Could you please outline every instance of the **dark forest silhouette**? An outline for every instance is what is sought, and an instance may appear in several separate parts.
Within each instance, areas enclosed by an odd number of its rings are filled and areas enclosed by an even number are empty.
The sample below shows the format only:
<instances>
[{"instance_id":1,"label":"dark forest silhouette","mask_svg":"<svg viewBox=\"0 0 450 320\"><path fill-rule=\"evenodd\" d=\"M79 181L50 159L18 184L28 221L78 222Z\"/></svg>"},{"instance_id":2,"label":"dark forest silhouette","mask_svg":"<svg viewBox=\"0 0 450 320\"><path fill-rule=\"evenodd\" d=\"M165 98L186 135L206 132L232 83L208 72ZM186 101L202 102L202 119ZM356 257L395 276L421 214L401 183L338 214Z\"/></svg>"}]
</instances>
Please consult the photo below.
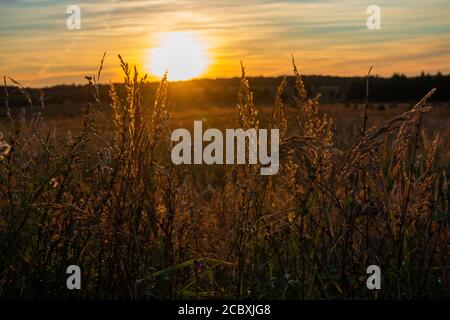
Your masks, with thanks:
<instances>
[{"instance_id":1,"label":"dark forest silhouette","mask_svg":"<svg viewBox=\"0 0 450 320\"><path fill-rule=\"evenodd\" d=\"M377 102L411 102L417 100L432 88L436 88L437 92L431 101L450 102L450 75L444 75L440 73L433 75L423 73L419 76L413 77L397 74L387 78L375 76L370 78L370 101ZM235 93L239 85L239 78L231 78L227 79L202 79L170 83L169 92L172 104L184 106L195 105L199 106L213 104L219 106L232 106L235 102ZM336 102L364 102L366 91L366 77L353 77L319 76L313 75L303 77L307 90L313 94L321 93L321 101ZM82 103L94 102L92 96L88 93L87 85L59 85L40 89L36 88L26 88L33 103L38 105L43 93L47 104L62 104L66 102ZM250 77L249 82L257 101L261 104L271 104L275 96L276 89L283 77ZM28 104L27 97L23 95L18 87L7 87L11 106L22 106ZM145 85L143 94L144 100L151 101L156 93L158 82L151 82ZM283 97L288 103L293 103L290 98L293 88L293 77L287 77L289 85L286 90ZM104 102L110 102L108 94L109 85L104 84L99 86L99 90L104 98ZM0 104L3 108L5 97L3 90L0 95ZM118 85L119 90L124 90L122 86Z\"/></svg>"}]
</instances>

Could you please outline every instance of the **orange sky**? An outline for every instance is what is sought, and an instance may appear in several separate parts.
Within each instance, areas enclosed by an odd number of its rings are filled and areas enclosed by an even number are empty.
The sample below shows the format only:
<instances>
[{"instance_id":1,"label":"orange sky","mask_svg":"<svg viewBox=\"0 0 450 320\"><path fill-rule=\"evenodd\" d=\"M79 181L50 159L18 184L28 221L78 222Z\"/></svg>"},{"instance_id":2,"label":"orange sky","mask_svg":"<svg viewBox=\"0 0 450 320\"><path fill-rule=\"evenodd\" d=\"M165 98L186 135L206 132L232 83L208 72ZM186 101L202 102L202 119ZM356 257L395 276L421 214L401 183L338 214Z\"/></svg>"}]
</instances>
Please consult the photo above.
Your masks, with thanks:
<instances>
[{"instance_id":1,"label":"orange sky","mask_svg":"<svg viewBox=\"0 0 450 320\"><path fill-rule=\"evenodd\" d=\"M151 73L152 48L156 48L167 33L186 32L193 34L203 44L209 63L201 77L230 77L239 75L241 59L247 65L249 75L278 75L291 73L290 56L294 55L303 74L363 75L372 64L375 74L389 76L396 72L414 75L422 71L450 73L450 1L444 0L416 1L376 1L381 10L382 26L380 30L369 30L366 26L366 8L374 1L340 0L296 0L282 1L258 0L237 1L233 0L131 0L127 1L111 0L77 1L81 9L81 30L68 30L66 26L67 8L74 1L28 0L2 0L0 4L0 38L2 45L0 53L0 70L2 75L10 76L28 86L44 86L65 83L85 83L84 76L95 73L104 50L108 53L105 63L103 81L120 79L117 55L119 53L143 72ZM183 48L176 48L176 55L183 56Z\"/></svg>"}]
</instances>

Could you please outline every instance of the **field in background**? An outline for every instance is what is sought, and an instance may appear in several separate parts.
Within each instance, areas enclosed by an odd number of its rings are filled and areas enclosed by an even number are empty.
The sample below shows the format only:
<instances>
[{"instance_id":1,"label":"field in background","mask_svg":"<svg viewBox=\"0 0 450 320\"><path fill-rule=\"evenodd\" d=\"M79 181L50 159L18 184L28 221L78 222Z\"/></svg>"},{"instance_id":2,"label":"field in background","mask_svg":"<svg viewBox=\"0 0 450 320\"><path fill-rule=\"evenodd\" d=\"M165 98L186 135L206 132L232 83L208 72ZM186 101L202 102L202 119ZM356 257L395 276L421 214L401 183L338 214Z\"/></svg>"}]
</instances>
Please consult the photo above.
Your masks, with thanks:
<instances>
[{"instance_id":1,"label":"field in background","mask_svg":"<svg viewBox=\"0 0 450 320\"><path fill-rule=\"evenodd\" d=\"M194 120L203 120L205 128L212 127L221 129L232 128L235 118L235 104L220 106L215 105L213 100L200 105L180 106L170 103L170 124L173 128L182 127L191 128ZM334 128L336 135L337 145L345 150L351 147L360 138L360 131L363 121L365 104L356 102L326 102L320 104L320 112L329 115L334 121ZM62 104L51 104L45 105L47 124L61 136L65 136L69 131L73 133L79 132L82 127L83 111L85 103L66 102ZM442 136L441 142L444 150L449 150L447 156L450 160L450 103L444 102L429 103L432 108L424 120L423 131L425 138L429 139L438 133ZM414 103L380 102L370 102L368 109L368 126L378 125L383 122L406 111ZM99 130L106 133L112 130L112 112L106 104L103 109L105 116L100 118L98 126ZM261 112L262 120L266 125L272 111L272 105L258 105L256 100L257 109ZM7 132L7 120L3 112L3 116L0 120L0 131ZM289 116L295 115L295 109L287 106L287 112ZM297 129L293 126L288 128L291 134L297 133ZM29 113L38 112L40 108L36 107L30 109ZM148 102L147 107L149 111L152 107L152 103Z\"/></svg>"}]
</instances>

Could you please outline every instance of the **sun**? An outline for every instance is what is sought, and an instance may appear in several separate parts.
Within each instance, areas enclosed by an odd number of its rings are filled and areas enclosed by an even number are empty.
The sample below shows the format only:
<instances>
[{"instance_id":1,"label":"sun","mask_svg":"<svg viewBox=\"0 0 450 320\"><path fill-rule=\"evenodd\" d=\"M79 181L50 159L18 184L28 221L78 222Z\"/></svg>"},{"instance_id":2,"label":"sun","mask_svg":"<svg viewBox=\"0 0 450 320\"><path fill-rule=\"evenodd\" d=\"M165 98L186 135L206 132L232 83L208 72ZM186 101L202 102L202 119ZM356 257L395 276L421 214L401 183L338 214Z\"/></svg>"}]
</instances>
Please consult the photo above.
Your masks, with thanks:
<instances>
[{"instance_id":1,"label":"sun","mask_svg":"<svg viewBox=\"0 0 450 320\"><path fill-rule=\"evenodd\" d=\"M149 59L149 69L150 73L156 76L161 77L167 69L169 80L188 80L199 76L204 73L210 62L207 53L206 47L199 37L193 33L189 32L172 32L161 35L161 40L159 46L151 49Z\"/></svg>"}]
</instances>

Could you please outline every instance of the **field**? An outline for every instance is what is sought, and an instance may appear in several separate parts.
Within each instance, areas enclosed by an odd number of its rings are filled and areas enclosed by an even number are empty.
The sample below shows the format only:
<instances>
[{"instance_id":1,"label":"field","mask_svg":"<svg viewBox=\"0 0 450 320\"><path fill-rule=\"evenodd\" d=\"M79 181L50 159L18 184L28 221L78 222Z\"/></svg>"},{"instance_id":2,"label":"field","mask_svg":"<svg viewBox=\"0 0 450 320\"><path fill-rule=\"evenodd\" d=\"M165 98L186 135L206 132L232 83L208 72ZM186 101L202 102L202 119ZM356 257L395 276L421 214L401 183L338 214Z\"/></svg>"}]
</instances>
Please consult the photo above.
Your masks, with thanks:
<instances>
[{"instance_id":1,"label":"field","mask_svg":"<svg viewBox=\"0 0 450 320\"><path fill-rule=\"evenodd\" d=\"M214 102L182 108L171 102L170 85L164 78L150 101L142 98L143 81L122 61L125 80L124 91L111 84L108 103L100 96L95 78L91 82L89 91L97 103L69 103L12 109L7 98L1 125L2 136L0 162L0 298L21 298L175 299L184 298L293 299L379 299L448 298L450 183L448 179L450 154L450 108L447 103L427 102L433 91L415 104L377 102L363 103L320 103L320 99L308 94L294 64L294 81L281 81L273 105L258 104L243 70L234 105L218 106ZM281 140L281 171L275 176L259 176L259 165L187 165L175 166L170 160L170 133L177 127L192 128L193 120L203 120L204 128L279 128ZM66 290L66 267L73 264L81 266L83 290ZM382 290L368 290L366 269L370 265L379 265L382 273ZM292 96L288 104L283 94L287 92Z\"/></svg>"}]
</instances>

